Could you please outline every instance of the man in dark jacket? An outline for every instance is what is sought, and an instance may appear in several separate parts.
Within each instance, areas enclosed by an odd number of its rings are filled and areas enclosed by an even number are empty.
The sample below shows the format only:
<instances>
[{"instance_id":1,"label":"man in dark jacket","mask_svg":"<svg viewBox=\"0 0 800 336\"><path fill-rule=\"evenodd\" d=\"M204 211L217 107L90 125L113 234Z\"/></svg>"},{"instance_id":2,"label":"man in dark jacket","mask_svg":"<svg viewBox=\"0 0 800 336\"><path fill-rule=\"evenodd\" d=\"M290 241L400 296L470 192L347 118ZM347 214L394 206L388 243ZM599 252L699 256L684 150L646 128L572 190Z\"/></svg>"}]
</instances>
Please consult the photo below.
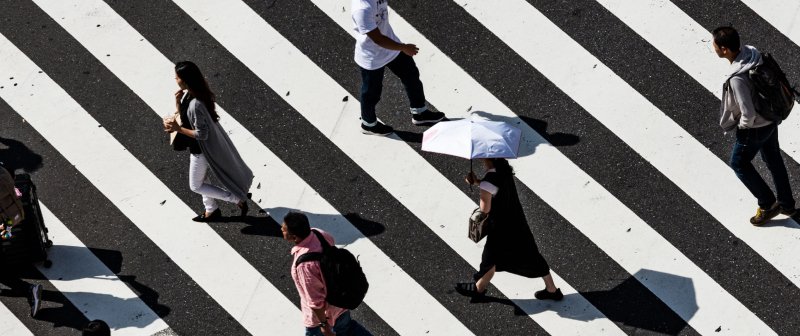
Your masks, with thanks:
<instances>
[{"instance_id":1,"label":"man in dark jacket","mask_svg":"<svg viewBox=\"0 0 800 336\"><path fill-rule=\"evenodd\" d=\"M719 27L712 31L714 49L719 57L727 59L731 64L731 72L723 87L721 110L720 125L725 131L736 131L736 141L731 155L730 164L737 176L758 200L758 207L755 215L750 219L751 225L760 226L781 213L790 216L795 215L795 205L786 168L782 159L778 139L778 123L769 120L757 113L754 102L755 91L748 75L750 69L762 64L761 52L749 45L741 46L738 32L732 27ZM771 174L777 191L777 198L770 188L753 166L752 161L759 151Z\"/></svg>"}]
</instances>

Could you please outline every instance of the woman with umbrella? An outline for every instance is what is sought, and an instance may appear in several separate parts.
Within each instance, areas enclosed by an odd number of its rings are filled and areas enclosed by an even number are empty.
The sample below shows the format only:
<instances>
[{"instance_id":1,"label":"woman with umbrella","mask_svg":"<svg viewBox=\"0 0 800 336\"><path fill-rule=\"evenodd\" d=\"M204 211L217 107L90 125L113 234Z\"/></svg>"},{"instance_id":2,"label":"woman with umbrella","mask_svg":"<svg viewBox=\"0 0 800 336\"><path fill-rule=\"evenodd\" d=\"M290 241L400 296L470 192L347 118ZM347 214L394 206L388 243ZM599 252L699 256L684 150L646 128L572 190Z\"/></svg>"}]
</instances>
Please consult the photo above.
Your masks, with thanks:
<instances>
[{"instance_id":1,"label":"woman with umbrella","mask_svg":"<svg viewBox=\"0 0 800 336\"><path fill-rule=\"evenodd\" d=\"M563 294L555 285L549 270L548 264L539 252L519 199L513 177L513 169L505 158L486 158L481 160L487 172L483 179L478 179L472 171L466 177L466 182L480 187L480 216L487 216L490 223L479 271L474 275L475 282L458 283L455 288L462 294L477 297L484 296L488 286L495 273L504 271L531 278L542 277L545 284L545 289L535 292L536 299L562 300Z\"/></svg>"},{"instance_id":2,"label":"woman with umbrella","mask_svg":"<svg viewBox=\"0 0 800 336\"><path fill-rule=\"evenodd\" d=\"M484 296L488 286L495 273L504 271L531 278L542 277L546 288L535 293L536 299L562 300L563 295L554 283L547 263L539 252L518 196L513 176L513 169L505 158L517 157L521 138L521 130L504 122L462 119L464 120L441 122L427 130L423 135L422 149L426 151L452 155L468 159L478 159L482 161L486 171L484 178L479 180L472 171L465 177L468 184L480 186L480 211L475 219L480 222L487 218L489 222L485 245L479 270L474 276L474 282L460 283L456 285L457 291L465 295L479 298Z\"/></svg>"}]
</instances>

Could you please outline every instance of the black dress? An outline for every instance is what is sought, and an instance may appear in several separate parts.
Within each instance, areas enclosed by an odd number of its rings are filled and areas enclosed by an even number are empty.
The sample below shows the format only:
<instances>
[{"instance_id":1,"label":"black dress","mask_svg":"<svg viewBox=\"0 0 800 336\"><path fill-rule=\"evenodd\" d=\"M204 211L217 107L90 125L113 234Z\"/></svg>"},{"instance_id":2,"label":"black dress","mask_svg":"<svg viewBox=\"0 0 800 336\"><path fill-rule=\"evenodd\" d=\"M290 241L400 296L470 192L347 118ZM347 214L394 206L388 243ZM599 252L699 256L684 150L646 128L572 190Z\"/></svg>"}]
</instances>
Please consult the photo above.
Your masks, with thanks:
<instances>
[{"instance_id":1,"label":"black dress","mask_svg":"<svg viewBox=\"0 0 800 336\"><path fill-rule=\"evenodd\" d=\"M549 266L541 255L531 232L518 196L512 173L490 172L485 175L483 181L490 183L499 189L492 199L489 215L490 225L479 271L474 276L476 281L482 277L495 265L497 273L503 271L531 278L541 277L549 274Z\"/></svg>"}]
</instances>

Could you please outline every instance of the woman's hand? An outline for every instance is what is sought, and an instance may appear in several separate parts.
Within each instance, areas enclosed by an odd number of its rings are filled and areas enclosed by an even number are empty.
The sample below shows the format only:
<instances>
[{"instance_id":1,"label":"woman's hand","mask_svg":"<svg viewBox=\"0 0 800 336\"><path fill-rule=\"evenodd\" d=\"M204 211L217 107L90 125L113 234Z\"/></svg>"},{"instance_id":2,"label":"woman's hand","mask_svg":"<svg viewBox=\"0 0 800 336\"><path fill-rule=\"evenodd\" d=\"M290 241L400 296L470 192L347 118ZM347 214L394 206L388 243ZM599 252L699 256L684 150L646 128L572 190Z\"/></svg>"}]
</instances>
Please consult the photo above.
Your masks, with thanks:
<instances>
[{"instance_id":1,"label":"woman's hand","mask_svg":"<svg viewBox=\"0 0 800 336\"><path fill-rule=\"evenodd\" d=\"M164 126L165 132L175 132L180 131L181 127L174 118L169 118L164 120Z\"/></svg>"},{"instance_id":2,"label":"woman's hand","mask_svg":"<svg viewBox=\"0 0 800 336\"><path fill-rule=\"evenodd\" d=\"M470 173L466 175L465 180L468 184L473 185L477 184L480 182L474 173L475 172L470 172Z\"/></svg>"},{"instance_id":3,"label":"woman's hand","mask_svg":"<svg viewBox=\"0 0 800 336\"><path fill-rule=\"evenodd\" d=\"M174 95L175 96L176 110L180 110L180 105L184 92L182 89L177 90Z\"/></svg>"}]
</instances>

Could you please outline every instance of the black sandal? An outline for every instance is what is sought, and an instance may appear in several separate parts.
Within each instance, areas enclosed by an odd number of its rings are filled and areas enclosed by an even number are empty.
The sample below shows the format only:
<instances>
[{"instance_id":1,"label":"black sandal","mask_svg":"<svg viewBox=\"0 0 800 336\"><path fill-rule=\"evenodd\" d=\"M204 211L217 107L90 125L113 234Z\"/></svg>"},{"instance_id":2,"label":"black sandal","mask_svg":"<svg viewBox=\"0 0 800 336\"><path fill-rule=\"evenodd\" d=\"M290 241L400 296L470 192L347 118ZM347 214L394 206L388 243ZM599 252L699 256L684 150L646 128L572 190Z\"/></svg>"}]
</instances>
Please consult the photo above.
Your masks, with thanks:
<instances>
[{"instance_id":1,"label":"black sandal","mask_svg":"<svg viewBox=\"0 0 800 336\"><path fill-rule=\"evenodd\" d=\"M482 297L486 295L486 290L479 293L475 282L462 282L456 284L455 288L458 293L465 296L472 297Z\"/></svg>"},{"instance_id":2,"label":"black sandal","mask_svg":"<svg viewBox=\"0 0 800 336\"><path fill-rule=\"evenodd\" d=\"M246 216L249 209L248 200L250 200L252 196L252 194L251 193L247 193L247 199L240 201L240 203L237 203L237 207L241 210L241 212L240 216L242 217Z\"/></svg>"}]
</instances>

